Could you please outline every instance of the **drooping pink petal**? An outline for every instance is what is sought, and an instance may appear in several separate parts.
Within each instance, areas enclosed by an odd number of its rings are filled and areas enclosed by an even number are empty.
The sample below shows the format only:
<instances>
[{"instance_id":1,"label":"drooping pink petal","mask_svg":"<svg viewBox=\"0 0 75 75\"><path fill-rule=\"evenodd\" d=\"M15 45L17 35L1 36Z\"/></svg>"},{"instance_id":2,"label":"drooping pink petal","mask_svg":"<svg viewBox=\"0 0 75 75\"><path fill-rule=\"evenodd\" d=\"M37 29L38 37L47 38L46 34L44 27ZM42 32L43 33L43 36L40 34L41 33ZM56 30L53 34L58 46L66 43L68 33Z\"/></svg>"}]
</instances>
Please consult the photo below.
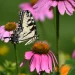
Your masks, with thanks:
<instances>
[{"instance_id":1,"label":"drooping pink petal","mask_svg":"<svg viewBox=\"0 0 75 75\"><path fill-rule=\"evenodd\" d=\"M49 19L53 19L54 15L53 14L53 10L46 10L46 15Z\"/></svg>"},{"instance_id":2,"label":"drooping pink petal","mask_svg":"<svg viewBox=\"0 0 75 75\"><path fill-rule=\"evenodd\" d=\"M43 12L44 14L46 10L49 10L50 6L52 2L53 1L48 0L50 1L45 2L44 6L40 8L42 9L40 10L41 9L37 10L37 12L43 10L45 11Z\"/></svg>"},{"instance_id":3,"label":"drooping pink petal","mask_svg":"<svg viewBox=\"0 0 75 75\"><path fill-rule=\"evenodd\" d=\"M27 52L25 52L25 59L30 60L34 53L31 51Z\"/></svg>"},{"instance_id":4,"label":"drooping pink petal","mask_svg":"<svg viewBox=\"0 0 75 75\"><path fill-rule=\"evenodd\" d=\"M49 1L50 0L42 0L44 1L39 0L38 1L33 7L35 10L36 11L40 10L45 4L45 3ZM39 4L39 8L38 6ZM38 9L35 9L36 8Z\"/></svg>"},{"instance_id":5,"label":"drooping pink petal","mask_svg":"<svg viewBox=\"0 0 75 75\"><path fill-rule=\"evenodd\" d=\"M53 1L52 4L53 7L56 7L57 5L57 1Z\"/></svg>"},{"instance_id":6,"label":"drooping pink petal","mask_svg":"<svg viewBox=\"0 0 75 75\"><path fill-rule=\"evenodd\" d=\"M41 69L41 55L39 54L35 54L34 56L36 59L36 69L37 73L39 73Z\"/></svg>"},{"instance_id":7,"label":"drooping pink petal","mask_svg":"<svg viewBox=\"0 0 75 75\"><path fill-rule=\"evenodd\" d=\"M26 9L30 7L30 4L28 3L22 3L18 6L23 10L28 10Z\"/></svg>"},{"instance_id":8,"label":"drooping pink petal","mask_svg":"<svg viewBox=\"0 0 75 75\"><path fill-rule=\"evenodd\" d=\"M4 41L7 43L9 40L9 38L4 39L6 38L4 37L10 37L10 33L7 31L5 31L2 37L3 37Z\"/></svg>"},{"instance_id":9,"label":"drooping pink petal","mask_svg":"<svg viewBox=\"0 0 75 75\"><path fill-rule=\"evenodd\" d=\"M41 69L46 72L49 73L50 71L48 64L48 56L44 54L42 54L41 57Z\"/></svg>"},{"instance_id":10,"label":"drooping pink petal","mask_svg":"<svg viewBox=\"0 0 75 75\"><path fill-rule=\"evenodd\" d=\"M1 41L3 39L3 35L5 32L6 31L2 30L1 29L0 36Z\"/></svg>"},{"instance_id":11,"label":"drooping pink petal","mask_svg":"<svg viewBox=\"0 0 75 75\"><path fill-rule=\"evenodd\" d=\"M22 67L24 63L22 62L21 61L20 67Z\"/></svg>"},{"instance_id":12,"label":"drooping pink petal","mask_svg":"<svg viewBox=\"0 0 75 75\"><path fill-rule=\"evenodd\" d=\"M67 1L64 1L66 6L66 10L67 10L71 13L73 13L74 9L71 4Z\"/></svg>"},{"instance_id":13,"label":"drooping pink petal","mask_svg":"<svg viewBox=\"0 0 75 75\"><path fill-rule=\"evenodd\" d=\"M2 33L5 32L4 27L5 26L0 26L0 34L4 34Z\"/></svg>"},{"instance_id":14,"label":"drooping pink petal","mask_svg":"<svg viewBox=\"0 0 75 75\"><path fill-rule=\"evenodd\" d=\"M50 53L49 53L51 57L51 58L55 69L55 62L52 54Z\"/></svg>"},{"instance_id":15,"label":"drooping pink petal","mask_svg":"<svg viewBox=\"0 0 75 75\"><path fill-rule=\"evenodd\" d=\"M52 55L55 60L55 61L58 65L58 62L55 56L51 50L50 51Z\"/></svg>"},{"instance_id":16,"label":"drooping pink petal","mask_svg":"<svg viewBox=\"0 0 75 75\"><path fill-rule=\"evenodd\" d=\"M20 67L24 66L25 62L25 59L22 63L21 61Z\"/></svg>"},{"instance_id":17,"label":"drooping pink petal","mask_svg":"<svg viewBox=\"0 0 75 75\"><path fill-rule=\"evenodd\" d=\"M0 26L0 31L4 29L4 26Z\"/></svg>"},{"instance_id":18,"label":"drooping pink petal","mask_svg":"<svg viewBox=\"0 0 75 75\"><path fill-rule=\"evenodd\" d=\"M3 37L9 37L10 35L11 34L7 31L5 31L5 34L4 32Z\"/></svg>"},{"instance_id":19,"label":"drooping pink petal","mask_svg":"<svg viewBox=\"0 0 75 75\"><path fill-rule=\"evenodd\" d=\"M64 15L66 9L63 1L59 1L58 4L58 9L60 13L60 14Z\"/></svg>"},{"instance_id":20,"label":"drooping pink petal","mask_svg":"<svg viewBox=\"0 0 75 75\"><path fill-rule=\"evenodd\" d=\"M69 12L66 8L66 13L70 16L74 13Z\"/></svg>"},{"instance_id":21,"label":"drooping pink petal","mask_svg":"<svg viewBox=\"0 0 75 75\"><path fill-rule=\"evenodd\" d=\"M43 13L40 13L39 17L40 16L39 18L42 22L43 20L44 22L45 16L41 15Z\"/></svg>"},{"instance_id":22,"label":"drooping pink petal","mask_svg":"<svg viewBox=\"0 0 75 75\"><path fill-rule=\"evenodd\" d=\"M75 58L75 49L72 54L72 58Z\"/></svg>"},{"instance_id":23,"label":"drooping pink petal","mask_svg":"<svg viewBox=\"0 0 75 75\"><path fill-rule=\"evenodd\" d=\"M75 8L75 1L73 0L67 0L72 4Z\"/></svg>"},{"instance_id":24,"label":"drooping pink petal","mask_svg":"<svg viewBox=\"0 0 75 75\"><path fill-rule=\"evenodd\" d=\"M33 72L36 66L36 59L34 55L33 56L30 62L30 72Z\"/></svg>"},{"instance_id":25,"label":"drooping pink petal","mask_svg":"<svg viewBox=\"0 0 75 75\"><path fill-rule=\"evenodd\" d=\"M49 65L49 68L52 73L52 59L50 55L48 53L48 56L49 60L48 58L49 63L48 61Z\"/></svg>"}]
</instances>

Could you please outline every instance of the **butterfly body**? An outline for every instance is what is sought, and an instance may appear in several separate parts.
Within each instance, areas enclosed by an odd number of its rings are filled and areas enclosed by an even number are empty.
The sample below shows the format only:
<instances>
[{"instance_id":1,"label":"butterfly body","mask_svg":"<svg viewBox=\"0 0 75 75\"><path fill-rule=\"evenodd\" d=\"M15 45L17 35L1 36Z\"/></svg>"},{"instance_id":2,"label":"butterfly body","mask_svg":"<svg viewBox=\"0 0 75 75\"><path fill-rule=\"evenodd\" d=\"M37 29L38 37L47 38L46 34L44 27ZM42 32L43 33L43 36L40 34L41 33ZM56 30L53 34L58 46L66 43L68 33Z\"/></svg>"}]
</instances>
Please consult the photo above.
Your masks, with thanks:
<instances>
[{"instance_id":1,"label":"butterfly body","mask_svg":"<svg viewBox=\"0 0 75 75\"><path fill-rule=\"evenodd\" d=\"M23 11L20 11L20 17L18 26L16 30L14 30L14 34L12 36L11 41L15 43L27 42L25 44L25 45L29 44L33 42L37 39L38 39L37 31L35 22L33 17L31 13L27 10Z\"/></svg>"}]
</instances>

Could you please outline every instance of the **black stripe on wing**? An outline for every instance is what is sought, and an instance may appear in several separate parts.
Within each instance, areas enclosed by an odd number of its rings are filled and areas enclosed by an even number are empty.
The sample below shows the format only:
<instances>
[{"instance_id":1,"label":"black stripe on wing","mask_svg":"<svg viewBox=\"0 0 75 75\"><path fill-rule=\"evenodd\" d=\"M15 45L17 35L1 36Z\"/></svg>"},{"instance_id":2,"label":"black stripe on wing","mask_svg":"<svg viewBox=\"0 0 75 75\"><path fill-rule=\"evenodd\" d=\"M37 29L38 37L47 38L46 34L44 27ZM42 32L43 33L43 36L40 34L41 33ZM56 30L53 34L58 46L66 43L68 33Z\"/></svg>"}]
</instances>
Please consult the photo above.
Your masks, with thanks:
<instances>
[{"instance_id":1,"label":"black stripe on wing","mask_svg":"<svg viewBox=\"0 0 75 75\"><path fill-rule=\"evenodd\" d=\"M35 22L32 14L27 10L26 11L27 17L29 17L28 21L27 22L28 26L29 26L33 25L34 27L35 23Z\"/></svg>"},{"instance_id":2,"label":"black stripe on wing","mask_svg":"<svg viewBox=\"0 0 75 75\"><path fill-rule=\"evenodd\" d=\"M18 27L12 32L15 33L11 36L11 40L10 40L13 44L14 42L17 43L20 41L18 40L19 36L19 32L20 34L23 30L22 24L23 18L23 11L20 11L19 16L19 20Z\"/></svg>"},{"instance_id":3,"label":"black stripe on wing","mask_svg":"<svg viewBox=\"0 0 75 75\"><path fill-rule=\"evenodd\" d=\"M36 28L36 24L32 14L27 10L26 13L27 11L28 15L29 18L27 22L28 22L28 26L26 27L30 26L33 26L30 30L31 33L34 29L37 33Z\"/></svg>"},{"instance_id":4,"label":"black stripe on wing","mask_svg":"<svg viewBox=\"0 0 75 75\"><path fill-rule=\"evenodd\" d=\"M32 26L31 30L30 28L30 33L29 31L27 35L26 35L25 34L24 32L24 35L26 36L23 36L23 37L27 36L29 34L32 33L33 30L35 33L34 35L37 35L36 26L33 16L27 9L25 12L28 18L27 23L27 27Z\"/></svg>"},{"instance_id":5,"label":"black stripe on wing","mask_svg":"<svg viewBox=\"0 0 75 75\"><path fill-rule=\"evenodd\" d=\"M23 11L20 11L19 16L19 27L22 27L23 17Z\"/></svg>"},{"instance_id":6,"label":"black stripe on wing","mask_svg":"<svg viewBox=\"0 0 75 75\"><path fill-rule=\"evenodd\" d=\"M23 34L23 37L25 37L31 33L32 33L33 30L35 32L34 36L38 34L36 33L36 26L34 26L30 29L30 32L28 32L28 34L25 35L25 33ZM25 35L25 36L24 35ZM32 36L31 37L32 37Z\"/></svg>"}]
</instances>

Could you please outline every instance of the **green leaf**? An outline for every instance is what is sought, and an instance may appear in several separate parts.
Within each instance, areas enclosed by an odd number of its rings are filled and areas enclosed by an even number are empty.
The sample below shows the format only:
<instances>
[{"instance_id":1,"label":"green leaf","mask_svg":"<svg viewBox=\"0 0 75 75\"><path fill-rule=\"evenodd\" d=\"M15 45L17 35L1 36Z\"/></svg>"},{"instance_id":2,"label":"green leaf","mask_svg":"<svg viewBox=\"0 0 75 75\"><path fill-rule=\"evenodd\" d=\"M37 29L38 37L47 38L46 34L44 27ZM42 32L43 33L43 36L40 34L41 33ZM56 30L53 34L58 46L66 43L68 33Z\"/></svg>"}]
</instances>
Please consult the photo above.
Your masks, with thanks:
<instances>
[{"instance_id":1,"label":"green leaf","mask_svg":"<svg viewBox=\"0 0 75 75\"><path fill-rule=\"evenodd\" d=\"M59 75L59 72L52 72L48 75Z\"/></svg>"},{"instance_id":2,"label":"green leaf","mask_svg":"<svg viewBox=\"0 0 75 75\"><path fill-rule=\"evenodd\" d=\"M16 63L12 63L12 67L16 67Z\"/></svg>"},{"instance_id":3,"label":"green leaf","mask_svg":"<svg viewBox=\"0 0 75 75\"><path fill-rule=\"evenodd\" d=\"M0 75L6 75L6 73L1 71L0 70Z\"/></svg>"},{"instance_id":4,"label":"green leaf","mask_svg":"<svg viewBox=\"0 0 75 75\"><path fill-rule=\"evenodd\" d=\"M69 75L75 75L75 67L72 67L68 74Z\"/></svg>"},{"instance_id":5,"label":"green leaf","mask_svg":"<svg viewBox=\"0 0 75 75\"><path fill-rule=\"evenodd\" d=\"M65 64L71 64L69 65L75 66L75 59L70 59L66 61Z\"/></svg>"}]
</instances>

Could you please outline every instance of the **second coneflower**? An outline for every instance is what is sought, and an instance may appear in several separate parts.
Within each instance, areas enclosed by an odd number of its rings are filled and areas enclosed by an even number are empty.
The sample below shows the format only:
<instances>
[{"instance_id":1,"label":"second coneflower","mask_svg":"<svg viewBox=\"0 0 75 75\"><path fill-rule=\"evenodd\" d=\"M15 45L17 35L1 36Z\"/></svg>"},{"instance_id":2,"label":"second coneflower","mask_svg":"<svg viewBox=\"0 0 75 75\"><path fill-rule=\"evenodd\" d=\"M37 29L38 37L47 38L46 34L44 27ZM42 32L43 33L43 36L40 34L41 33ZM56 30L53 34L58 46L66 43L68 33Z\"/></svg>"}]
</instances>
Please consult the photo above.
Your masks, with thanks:
<instances>
[{"instance_id":1,"label":"second coneflower","mask_svg":"<svg viewBox=\"0 0 75 75\"><path fill-rule=\"evenodd\" d=\"M61 15L64 15L65 11L68 15L72 15L75 10L75 0L38 0L38 2L33 6L37 12L38 11L39 11L43 9L45 10L46 6L48 10L50 7L56 7L57 6L59 11Z\"/></svg>"},{"instance_id":2,"label":"second coneflower","mask_svg":"<svg viewBox=\"0 0 75 75\"><path fill-rule=\"evenodd\" d=\"M51 52L49 45L45 42L40 41L36 42L33 46L31 51L25 52L24 58L26 59L24 60L29 60L30 62L30 72L33 72L36 68L37 73L40 75L40 72L43 71L47 73L48 73L52 72L53 68L54 68L56 63L58 64L57 60L55 56L52 51ZM21 68L23 66L25 61L21 63L20 66Z\"/></svg>"},{"instance_id":3,"label":"second coneflower","mask_svg":"<svg viewBox=\"0 0 75 75\"><path fill-rule=\"evenodd\" d=\"M11 34L13 34L13 30L15 30L17 26L18 25L14 22L8 22L6 25L0 26L0 40L4 40L2 41L7 42L9 41L9 37L11 37ZM8 37L8 38L4 38L7 37Z\"/></svg>"},{"instance_id":4,"label":"second coneflower","mask_svg":"<svg viewBox=\"0 0 75 75\"><path fill-rule=\"evenodd\" d=\"M38 21L38 20L43 21L45 20L45 18L53 19L53 10L51 8L49 9L46 8L39 11L40 12L35 12L35 9L33 7L37 2L39 0L31 0L31 2L29 3L26 2L19 5L19 7L23 10L29 10L33 15L35 20Z\"/></svg>"},{"instance_id":5,"label":"second coneflower","mask_svg":"<svg viewBox=\"0 0 75 75\"><path fill-rule=\"evenodd\" d=\"M75 49L72 54L72 58L75 58Z\"/></svg>"}]
</instances>

